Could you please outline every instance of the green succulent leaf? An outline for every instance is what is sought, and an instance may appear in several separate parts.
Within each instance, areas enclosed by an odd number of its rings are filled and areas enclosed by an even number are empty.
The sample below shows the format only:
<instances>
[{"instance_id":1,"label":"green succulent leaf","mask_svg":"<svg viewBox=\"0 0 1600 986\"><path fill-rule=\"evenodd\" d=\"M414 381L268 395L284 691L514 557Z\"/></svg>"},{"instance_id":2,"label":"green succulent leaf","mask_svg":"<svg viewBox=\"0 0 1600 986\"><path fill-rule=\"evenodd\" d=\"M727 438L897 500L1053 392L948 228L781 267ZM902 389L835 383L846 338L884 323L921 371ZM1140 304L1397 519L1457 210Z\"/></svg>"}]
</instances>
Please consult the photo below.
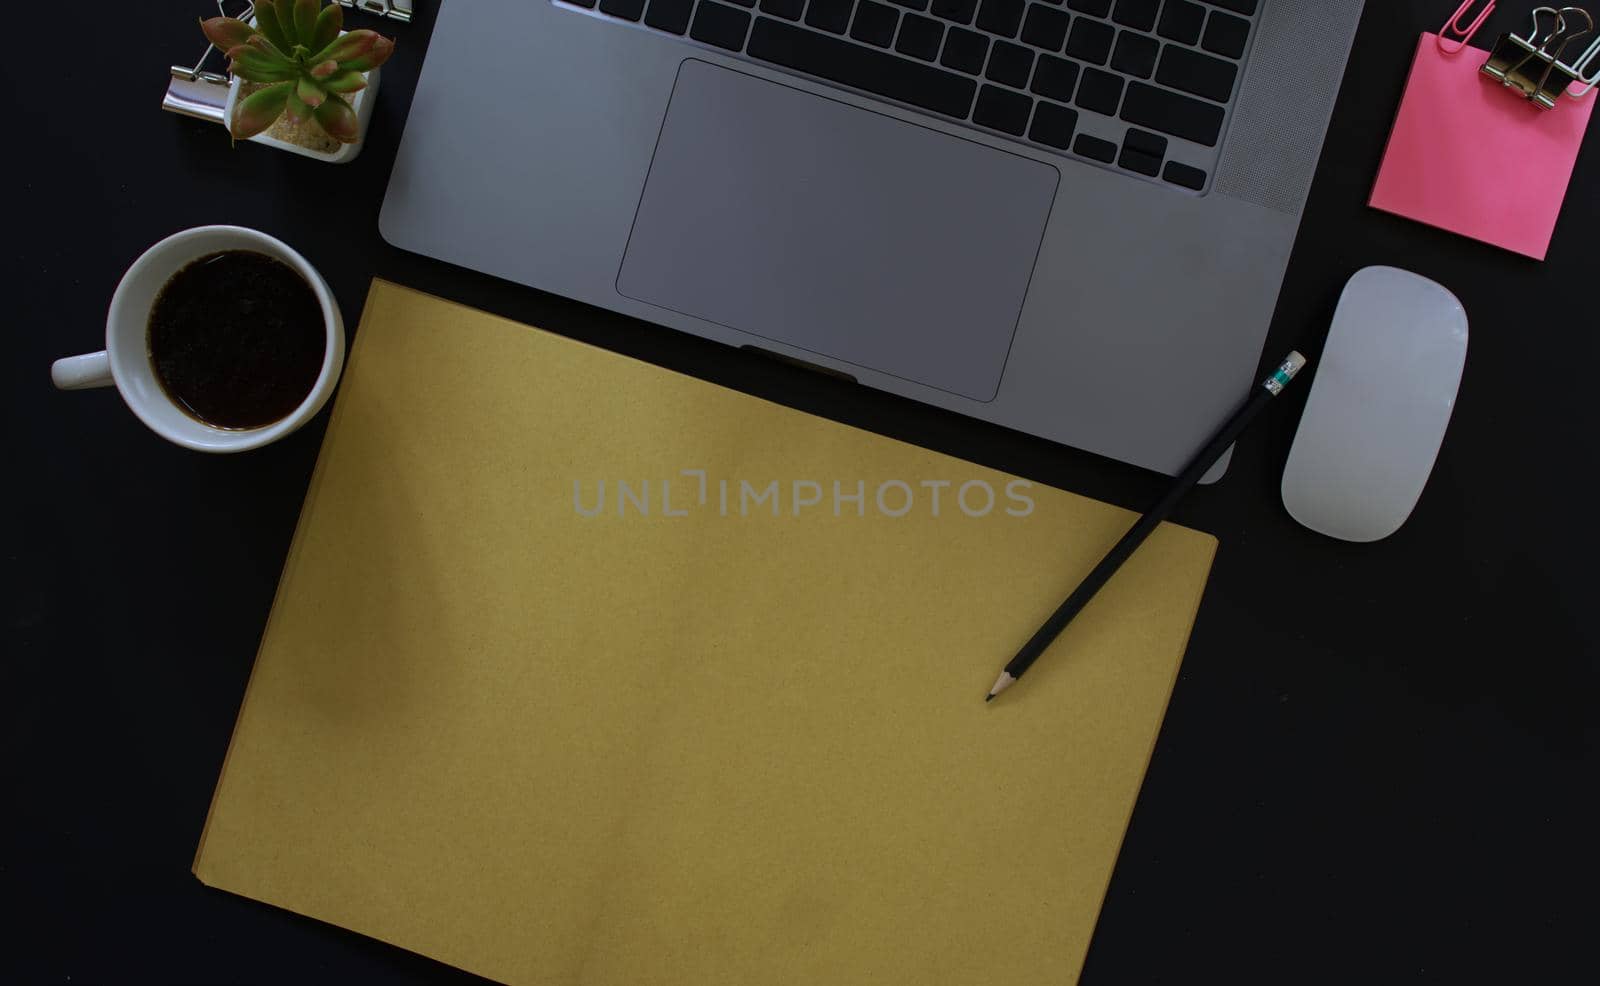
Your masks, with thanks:
<instances>
[{"instance_id":1,"label":"green succulent leaf","mask_svg":"<svg viewBox=\"0 0 1600 986\"><path fill-rule=\"evenodd\" d=\"M327 60L314 65L309 70L309 74L312 78L321 79L329 78L338 72L338 63L332 60Z\"/></svg>"},{"instance_id":2,"label":"green succulent leaf","mask_svg":"<svg viewBox=\"0 0 1600 986\"><path fill-rule=\"evenodd\" d=\"M372 49L381 36L367 28L344 33L318 52L310 60L313 64L328 60L342 62L365 54Z\"/></svg>"},{"instance_id":3,"label":"green succulent leaf","mask_svg":"<svg viewBox=\"0 0 1600 986\"><path fill-rule=\"evenodd\" d=\"M247 139L264 131L284 113L293 86L289 83L281 83L261 89L247 97L236 105L230 130L235 139Z\"/></svg>"},{"instance_id":4,"label":"green succulent leaf","mask_svg":"<svg viewBox=\"0 0 1600 986\"><path fill-rule=\"evenodd\" d=\"M373 46L365 53L349 59L340 59L340 65L342 69L355 71L366 72L379 67L387 61L394 52L394 43L389 39L381 36L377 36Z\"/></svg>"},{"instance_id":5,"label":"green succulent leaf","mask_svg":"<svg viewBox=\"0 0 1600 986\"><path fill-rule=\"evenodd\" d=\"M271 58L281 61L288 65L293 64L284 53L271 42L265 35L256 33L247 40L246 45L257 50Z\"/></svg>"},{"instance_id":6,"label":"green succulent leaf","mask_svg":"<svg viewBox=\"0 0 1600 986\"><path fill-rule=\"evenodd\" d=\"M303 77L297 82L296 97L307 106L314 109L322 104L328 95L319 84L308 78Z\"/></svg>"},{"instance_id":7,"label":"green succulent leaf","mask_svg":"<svg viewBox=\"0 0 1600 986\"><path fill-rule=\"evenodd\" d=\"M337 4L330 4L321 11L317 18L313 37L307 46L314 52L319 51L331 44L341 33L343 22L343 8Z\"/></svg>"},{"instance_id":8,"label":"green succulent leaf","mask_svg":"<svg viewBox=\"0 0 1600 986\"><path fill-rule=\"evenodd\" d=\"M353 109L344 99L337 95L330 94L326 100L314 111L317 122L328 135L343 143L355 143L359 138L359 121Z\"/></svg>"},{"instance_id":9,"label":"green succulent leaf","mask_svg":"<svg viewBox=\"0 0 1600 986\"><path fill-rule=\"evenodd\" d=\"M248 81L268 83L296 80L299 75L297 68L292 63L269 55L250 45L242 45L228 51L230 72Z\"/></svg>"},{"instance_id":10,"label":"green succulent leaf","mask_svg":"<svg viewBox=\"0 0 1600 986\"><path fill-rule=\"evenodd\" d=\"M293 15L295 42L310 47L316 35L317 23L322 0L294 0Z\"/></svg>"},{"instance_id":11,"label":"green succulent leaf","mask_svg":"<svg viewBox=\"0 0 1600 986\"><path fill-rule=\"evenodd\" d=\"M321 86L330 93L349 94L360 91L368 85L363 73L352 71L338 72L322 81Z\"/></svg>"},{"instance_id":12,"label":"green succulent leaf","mask_svg":"<svg viewBox=\"0 0 1600 986\"><path fill-rule=\"evenodd\" d=\"M255 0L254 11L257 29L281 51L286 52L293 46L284 28L280 13L273 0Z\"/></svg>"},{"instance_id":13,"label":"green succulent leaf","mask_svg":"<svg viewBox=\"0 0 1600 986\"><path fill-rule=\"evenodd\" d=\"M312 110L297 95L294 87L291 87L286 101L285 113L292 121L303 124L312 118Z\"/></svg>"},{"instance_id":14,"label":"green succulent leaf","mask_svg":"<svg viewBox=\"0 0 1600 986\"><path fill-rule=\"evenodd\" d=\"M202 30L209 42L220 50L226 51L246 43L257 31L247 23L234 18L220 16L202 20L201 24Z\"/></svg>"}]
</instances>

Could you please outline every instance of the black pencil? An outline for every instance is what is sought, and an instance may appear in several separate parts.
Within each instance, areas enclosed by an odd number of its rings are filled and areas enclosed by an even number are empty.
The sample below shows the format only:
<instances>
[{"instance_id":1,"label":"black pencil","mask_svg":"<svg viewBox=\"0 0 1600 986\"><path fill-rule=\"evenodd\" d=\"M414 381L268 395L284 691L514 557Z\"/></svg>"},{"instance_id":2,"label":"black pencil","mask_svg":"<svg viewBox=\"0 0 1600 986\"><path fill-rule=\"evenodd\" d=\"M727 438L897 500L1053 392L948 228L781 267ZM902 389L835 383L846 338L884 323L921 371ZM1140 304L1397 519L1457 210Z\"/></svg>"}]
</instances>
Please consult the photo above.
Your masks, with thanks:
<instances>
[{"instance_id":1,"label":"black pencil","mask_svg":"<svg viewBox=\"0 0 1600 986\"><path fill-rule=\"evenodd\" d=\"M1307 362L1299 352L1291 352L1279 367L1261 384L1174 481L1172 485L1157 503L1137 521L1025 644L1003 670L985 698L988 702L1020 678L1072 620L1232 444L1254 418L1293 378Z\"/></svg>"}]
</instances>

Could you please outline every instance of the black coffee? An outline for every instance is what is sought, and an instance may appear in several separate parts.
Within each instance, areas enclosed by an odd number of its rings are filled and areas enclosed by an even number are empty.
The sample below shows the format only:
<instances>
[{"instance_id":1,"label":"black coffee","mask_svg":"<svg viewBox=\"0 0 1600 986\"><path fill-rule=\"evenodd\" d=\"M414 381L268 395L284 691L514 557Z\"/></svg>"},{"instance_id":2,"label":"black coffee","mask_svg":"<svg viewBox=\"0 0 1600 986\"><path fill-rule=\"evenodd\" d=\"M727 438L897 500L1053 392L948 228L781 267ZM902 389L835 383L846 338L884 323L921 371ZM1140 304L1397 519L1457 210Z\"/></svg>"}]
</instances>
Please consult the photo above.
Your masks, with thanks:
<instances>
[{"instance_id":1,"label":"black coffee","mask_svg":"<svg viewBox=\"0 0 1600 986\"><path fill-rule=\"evenodd\" d=\"M200 421L221 428L243 430L268 425L291 414L309 395L321 371L326 344L323 313L313 290L296 271L274 258L253 251L235 250L207 255L183 268L162 288L150 313L147 344L156 373L168 395Z\"/></svg>"}]
</instances>

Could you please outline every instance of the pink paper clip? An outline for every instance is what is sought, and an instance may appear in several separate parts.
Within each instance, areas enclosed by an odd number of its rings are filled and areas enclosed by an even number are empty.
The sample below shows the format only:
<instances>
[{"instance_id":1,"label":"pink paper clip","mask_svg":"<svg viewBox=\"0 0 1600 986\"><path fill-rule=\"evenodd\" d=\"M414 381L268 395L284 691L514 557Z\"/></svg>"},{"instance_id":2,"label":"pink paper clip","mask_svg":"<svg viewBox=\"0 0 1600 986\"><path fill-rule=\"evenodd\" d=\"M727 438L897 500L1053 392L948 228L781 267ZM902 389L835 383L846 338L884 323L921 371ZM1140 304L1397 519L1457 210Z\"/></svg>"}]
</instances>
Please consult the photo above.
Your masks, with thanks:
<instances>
[{"instance_id":1,"label":"pink paper clip","mask_svg":"<svg viewBox=\"0 0 1600 986\"><path fill-rule=\"evenodd\" d=\"M1490 0L1469 26L1463 27L1462 22L1479 0L1465 0L1452 17L1439 31L1437 37L1440 50L1451 55L1458 53L1469 43L1496 8L1496 0Z\"/></svg>"}]
</instances>

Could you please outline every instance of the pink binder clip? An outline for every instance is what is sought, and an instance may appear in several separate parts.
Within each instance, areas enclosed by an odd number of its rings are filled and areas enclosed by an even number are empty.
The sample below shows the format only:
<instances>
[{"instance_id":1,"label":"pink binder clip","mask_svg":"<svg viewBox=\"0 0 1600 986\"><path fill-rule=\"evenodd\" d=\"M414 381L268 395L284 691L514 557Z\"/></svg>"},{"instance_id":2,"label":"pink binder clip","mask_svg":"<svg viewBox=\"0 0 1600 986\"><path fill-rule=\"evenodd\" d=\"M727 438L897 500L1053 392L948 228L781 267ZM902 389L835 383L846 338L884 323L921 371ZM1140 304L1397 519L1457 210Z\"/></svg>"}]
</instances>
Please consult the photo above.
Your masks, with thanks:
<instances>
[{"instance_id":1,"label":"pink binder clip","mask_svg":"<svg viewBox=\"0 0 1600 986\"><path fill-rule=\"evenodd\" d=\"M1440 30L1437 43L1440 49L1448 54L1455 54L1468 44L1496 8L1496 0L1488 0L1484 8L1468 26L1463 27L1462 22L1479 0L1465 0L1452 17Z\"/></svg>"}]
</instances>

